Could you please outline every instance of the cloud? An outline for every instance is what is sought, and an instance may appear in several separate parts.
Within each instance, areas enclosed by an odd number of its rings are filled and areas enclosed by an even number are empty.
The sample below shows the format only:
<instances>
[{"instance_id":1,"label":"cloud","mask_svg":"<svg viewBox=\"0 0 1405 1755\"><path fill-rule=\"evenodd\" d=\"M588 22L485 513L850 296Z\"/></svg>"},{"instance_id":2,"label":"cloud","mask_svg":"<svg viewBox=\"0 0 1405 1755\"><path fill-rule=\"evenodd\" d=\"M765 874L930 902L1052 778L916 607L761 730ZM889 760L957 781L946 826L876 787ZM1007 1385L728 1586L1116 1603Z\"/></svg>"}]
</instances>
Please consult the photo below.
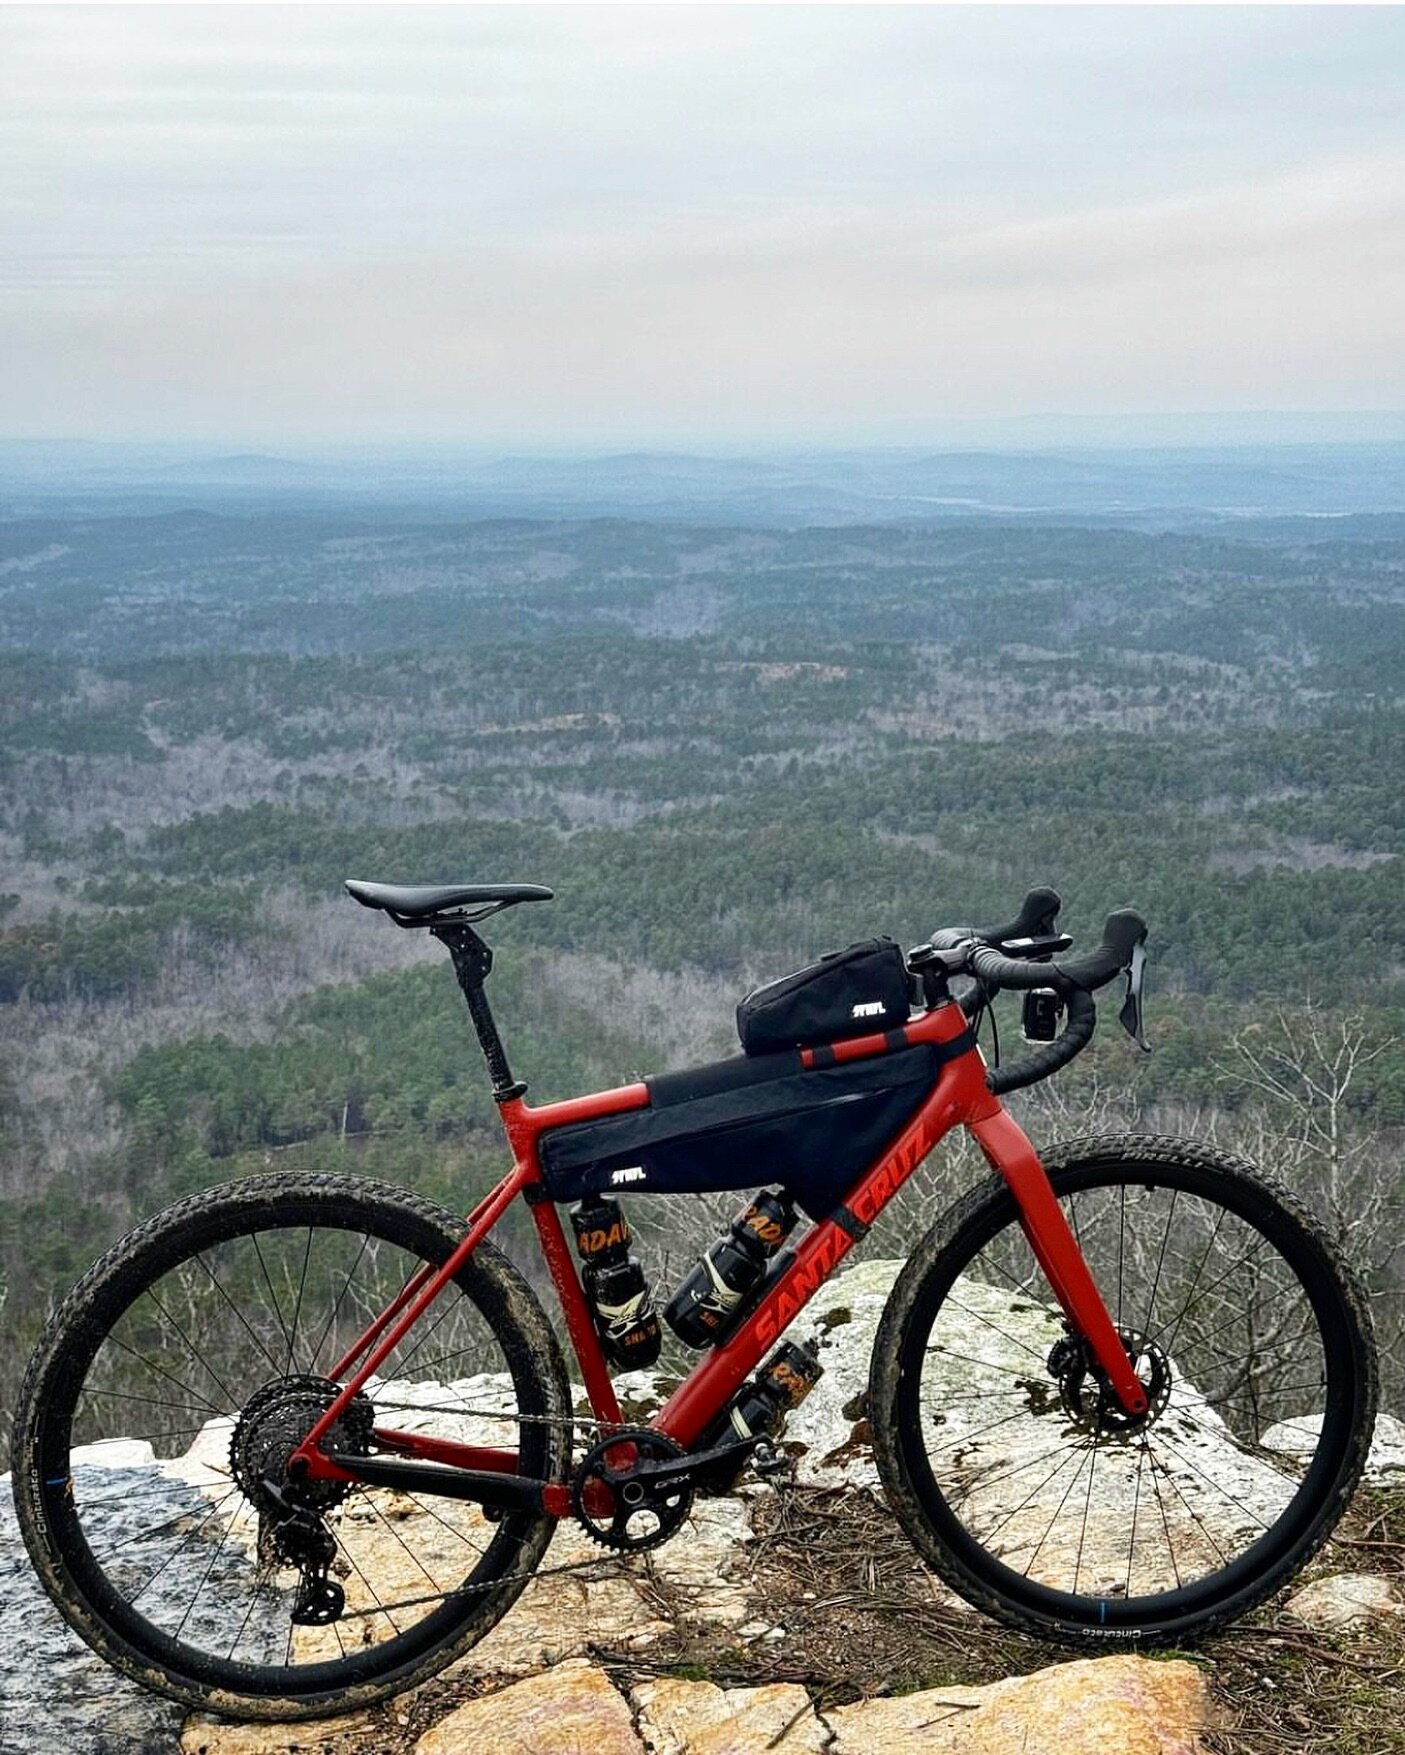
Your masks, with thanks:
<instances>
[{"instance_id":1,"label":"cloud","mask_svg":"<svg viewBox=\"0 0 1405 1755\"><path fill-rule=\"evenodd\" d=\"M896 421L1037 409L1378 406L1405 401L1405 121L1395 101L1405 36L1398 16L1269 9L1118 12L909 9L213 9L7 9L0 22L0 267L0 421L8 431L532 437L845 433Z\"/></svg>"}]
</instances>

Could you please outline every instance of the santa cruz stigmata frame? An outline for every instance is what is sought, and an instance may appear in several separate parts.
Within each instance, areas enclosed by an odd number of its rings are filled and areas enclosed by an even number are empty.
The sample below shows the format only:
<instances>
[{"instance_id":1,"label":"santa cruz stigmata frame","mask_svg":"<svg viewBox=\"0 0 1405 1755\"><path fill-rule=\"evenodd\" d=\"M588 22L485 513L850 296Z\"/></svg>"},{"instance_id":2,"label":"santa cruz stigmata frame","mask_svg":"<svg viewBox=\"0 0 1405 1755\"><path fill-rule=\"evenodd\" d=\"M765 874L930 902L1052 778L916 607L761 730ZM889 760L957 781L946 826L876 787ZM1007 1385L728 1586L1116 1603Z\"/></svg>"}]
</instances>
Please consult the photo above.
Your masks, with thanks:
<instances>
[{"instance_id":1,"label":"santa cruz stigmata frame","mask_svg":"<svg viewBox=\"0 0 1405 1755\"><path fill-rule=\"evenodd\" d=\"M896 1031L844 1041L824 1052L838 1061L856 1060L924 1042L951 1052L917 1115L853 1188L845 1202L811 1229L728 1340L705 1355L654 1418L651 1426L686 1449L697 1442L770 1348L848 1254L935 1145L956 1126L966 1126L1019 1205L1030 1247L1074 1330L1084 1336L1122 1404L1134 1416L1146 1408L1146 1396L1032 1144L987 1085L987 1067L958 1005L948 1001ZM532 1215L595 1418L606 1432L625 1424L556 1205L548 1197L538 1156L538 1140L547 1130L647 1107L648 1088L641 1082L571 1100L532 1108L519 1093L499 1105L514 1164L506 1176L469 1214L464 1239L438 1271L421 1270L328 1373L343 1387L293 1457L293 1472L312 1478L394 1486L401 1478L419 1489L504 1506L536 1505L557 1518L571 1514L569 1487L518 1477L516 1453L375 1427L379 1449L406 1458L340 1459L321 1450L321 1442L368 1379L414 1327L517 1198L524 1198ZM806 1049L801 1062L813 1066L815 1050Z\"/></svg>"}]
</instances>

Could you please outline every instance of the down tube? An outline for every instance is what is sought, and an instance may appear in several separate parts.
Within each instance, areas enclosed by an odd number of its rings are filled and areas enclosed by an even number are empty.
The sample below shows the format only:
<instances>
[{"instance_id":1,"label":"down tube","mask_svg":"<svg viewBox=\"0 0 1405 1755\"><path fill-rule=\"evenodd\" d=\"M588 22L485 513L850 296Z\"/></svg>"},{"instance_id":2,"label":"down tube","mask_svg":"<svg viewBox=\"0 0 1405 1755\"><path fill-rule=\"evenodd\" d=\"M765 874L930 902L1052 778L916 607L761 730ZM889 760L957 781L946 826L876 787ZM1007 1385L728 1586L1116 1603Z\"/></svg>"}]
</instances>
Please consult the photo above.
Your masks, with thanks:
<instances>
[{"instance_id":1,"label":"down tube","mask_svg":"<svg viewBox=\"0 0 1405 1755\"><path fill-rule=\"evenodd\" d=\"M695 1444L768 1351L856 1243L937 1142L966 1116L978 1084L980 1097L991 1103L984 1085L985 1065L974 1051L946 1064L926 1104L888 1151L852 1190L839 1210L846 1223L828 1217L807 1233L791 1264L729 1340L706 1355L654 1419L653 1426L686 1448Z\"/></svg>"}]
</instances>

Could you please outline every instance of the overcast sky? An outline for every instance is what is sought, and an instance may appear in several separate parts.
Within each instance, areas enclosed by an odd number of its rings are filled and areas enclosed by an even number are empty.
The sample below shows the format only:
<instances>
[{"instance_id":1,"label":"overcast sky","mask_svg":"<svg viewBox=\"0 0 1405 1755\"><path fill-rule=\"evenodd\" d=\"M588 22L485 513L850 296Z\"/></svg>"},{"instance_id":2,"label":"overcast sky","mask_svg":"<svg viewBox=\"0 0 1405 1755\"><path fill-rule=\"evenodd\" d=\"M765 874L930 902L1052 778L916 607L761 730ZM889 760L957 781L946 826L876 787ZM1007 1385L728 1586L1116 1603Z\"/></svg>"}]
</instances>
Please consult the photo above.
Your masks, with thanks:
<instances>
[{"instance_id":1,"label":"overcast sky","mask_svg":"<svg viewBox=\"0 0 1405 1755\"><path fill-rule=\"evenodd\" d=\"M240 439L437 439L512 444L908 440L957 420L1068 412L1402 409L1405 395L1405 9L509 8L6 8L0 9L0 435Z\"/></svg>"}]
</instances>

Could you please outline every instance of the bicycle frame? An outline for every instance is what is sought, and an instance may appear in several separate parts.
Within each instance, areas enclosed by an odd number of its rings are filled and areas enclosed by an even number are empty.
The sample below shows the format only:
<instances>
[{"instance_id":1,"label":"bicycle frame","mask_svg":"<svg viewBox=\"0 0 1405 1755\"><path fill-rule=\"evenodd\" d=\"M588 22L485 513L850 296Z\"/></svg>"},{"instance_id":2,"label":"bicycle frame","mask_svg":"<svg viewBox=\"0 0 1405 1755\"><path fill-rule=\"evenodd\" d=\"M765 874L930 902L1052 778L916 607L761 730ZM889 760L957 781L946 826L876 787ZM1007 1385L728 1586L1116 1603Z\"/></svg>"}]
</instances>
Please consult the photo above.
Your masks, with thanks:
<instances>
[{"instance_id":1,"label":"bicycle frame","mask_svg":"<svg viewBox=\"0 0 1405 1755\"><path fill-rule=\"evenodd\" d=\"M903 1044L968 1045L947 1059L921 1109L830 1215L808 1231L797 1249L778 1256L756 1302L733 1334L702 1357L650 1424L686 1450L693 1447L780 1336L869 1228L933 1147L956 1126L964 1125L1011 1189L1032 1251L1075 1333L1085 1338L1102 1372L1128 1413L1143 1413L1147 1399L1031 1141L986 1086L986 1066L957 1003L947 1001L921 1014L901 1030L843 1041L825 1052L839 1062L864 1058ZM650 1093L642 1081L560 1103L529 1107L517 1086L500 1095L500 1113L514 1162L506 1177L469 1213L464 1238L440 1268L423 1267L328 1373L345 1385L294 1455L289 1470L314 1478L402 1486L505 1508L538 1509L560 1518L571 1513L569 1487L519 1476L517 1452L375 1427L375 1442L391 1457L327 1454L320 1444L353 1397L406 1336L519 1196L528 1204L595 1419L606 1433L625 1424L560 1216L542 1176L538 1139L550 1129L648 1107ZM814 1050L801 1050L804 1065L814 1065Z\"/></svg>"}]
</instances>

